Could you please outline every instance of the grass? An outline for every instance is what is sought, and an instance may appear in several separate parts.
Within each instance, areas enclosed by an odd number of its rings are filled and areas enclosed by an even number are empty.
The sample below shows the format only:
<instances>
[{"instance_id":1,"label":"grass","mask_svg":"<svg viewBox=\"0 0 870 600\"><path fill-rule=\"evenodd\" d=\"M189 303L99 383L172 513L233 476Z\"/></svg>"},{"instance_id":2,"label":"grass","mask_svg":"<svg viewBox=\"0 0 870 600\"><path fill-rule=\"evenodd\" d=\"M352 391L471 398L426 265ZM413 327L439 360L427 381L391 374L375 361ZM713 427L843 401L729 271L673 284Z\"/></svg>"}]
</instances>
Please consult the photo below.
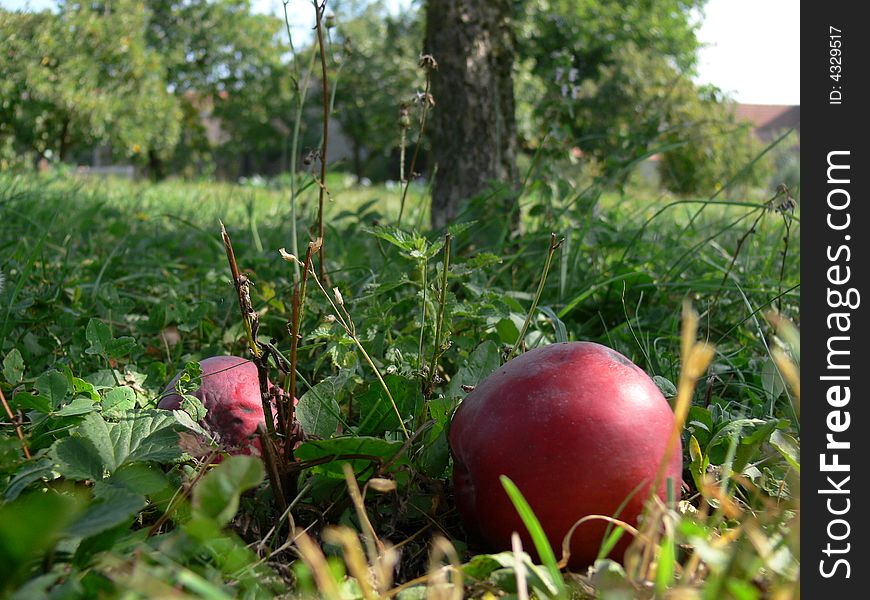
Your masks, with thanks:
<instances>
[{"instance_id":1,"label":"grass","mask_svg":"<svg viewBox=\"0 0 870 600\"><path fill-rule=\"evenodd\" d=\"M798 558L799 381L794 380L800 352L792 322L799 325L800 214L782 206L784 196L758 189L740 200L676 199L634 187L622 194L564 181L549 187L533 173L522 201L525 233L511 238L484 201L471 204L466 225L453 228L448 269L444 269L443 232L427 232L426 191L410 189L400 230L395 228L403 190L380 185L362 188L338 172L329 178L325 213L328 272L341 297L328 298L310 281L301 319L297 369L300 419L318 409L317 439L299 446L298 494L279 515L259 460L211 465L191 449L92 470L97 455L77 446L104 427L114 431L129 420L155 439L180 426L149 413L168 379L189 361L217 354L245 354L248 345L217 224L226 223L240 268L250 279L261 339L290 356L294 269L276 251L290 243L289 190L276 185L79 180L64 174L0 176L0 289L2 390L33 459L27 459L8 415L0 428L0 560L8 576L0 590L75 596L153 596L165 591L189 597L312 595L343 597L516 594L628 597L735 598L796 597ZM452 410L465 394L461 381L484 377L520 339L519 351L564 339L598 341L619 350L653 376L686 419L682 432L686 487L667 502L653 502L624 565L600 559L589 573L562 573L565 582L552 583L559 553L542 568L516 550L492 555L467 537L453 508L446 434ZM297 226L304 240L317 216L317 192L312 185L301 195ZM688 360L696 340L710 351L708 367ZM686 299L697 311L696 332L684 329ZM29 519L39 537L16 534L15 522ZM66 511L64 520L39 520L48 511ZM207 508L238 503L234 516ZM553 232L565 241L550 258Z\"/></svg>"}]
</instances>

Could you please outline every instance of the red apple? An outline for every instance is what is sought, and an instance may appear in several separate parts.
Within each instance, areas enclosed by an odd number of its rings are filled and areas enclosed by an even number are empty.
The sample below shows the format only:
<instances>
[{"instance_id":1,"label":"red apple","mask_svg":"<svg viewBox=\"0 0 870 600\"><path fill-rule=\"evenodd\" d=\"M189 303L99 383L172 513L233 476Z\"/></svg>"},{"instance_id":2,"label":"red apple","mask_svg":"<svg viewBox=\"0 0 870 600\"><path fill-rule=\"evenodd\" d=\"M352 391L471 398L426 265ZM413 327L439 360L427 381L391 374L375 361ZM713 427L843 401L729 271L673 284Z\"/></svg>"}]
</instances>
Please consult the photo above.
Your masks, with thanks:
<instances>
[{"instance_id":1,"label":"red apple","mask_svg":"<svg viewBox=\"0 0 870 600\"><path fill-rule=\"evenodd\" d=\"M468 532L494 549L511 549L511 532L520 532L526 549L533 553L532 541L498 478L505 474L517 485L530 504L558 557L564 537L577 520L589 515L614 516L635 525L666 451L675 419L670 406L649 376L623 355L603 345L588 342L556 343L526 352L495 371L464 399L453 418L448 440L454 457L454 487L459 514ZM596 560L608 523L594 519L578 526L571 539L570 568L583 568ZM670 457L658 494L664 499L667 477L673 480L674 489L679 490L682 468L682 448L676 447ZM610 556L621 561L631 536L627 532Z\"/></svg>"},{"instance_id":2,"label":"red apple","mask_svg":"<svg viewBox=\"0 0 870 600\"><path fill-rule=\"evenodd\" d=\"M259 440L255 439L258 426L265 423L256 365L252 361L233 356L217 356L204 359L200 363L202 370L202 386L193 394L201 401L207 410L207 415L201 425L225 445L237 449L242 453L249 454L252 440L259 451ZM181 398L177 393L173 393L180 373L168 385L164 392L169 394L158 403L160 409L175 410L180 406ZM274 386L269 381L269 389Z\"/></svg>"}]
</instances>

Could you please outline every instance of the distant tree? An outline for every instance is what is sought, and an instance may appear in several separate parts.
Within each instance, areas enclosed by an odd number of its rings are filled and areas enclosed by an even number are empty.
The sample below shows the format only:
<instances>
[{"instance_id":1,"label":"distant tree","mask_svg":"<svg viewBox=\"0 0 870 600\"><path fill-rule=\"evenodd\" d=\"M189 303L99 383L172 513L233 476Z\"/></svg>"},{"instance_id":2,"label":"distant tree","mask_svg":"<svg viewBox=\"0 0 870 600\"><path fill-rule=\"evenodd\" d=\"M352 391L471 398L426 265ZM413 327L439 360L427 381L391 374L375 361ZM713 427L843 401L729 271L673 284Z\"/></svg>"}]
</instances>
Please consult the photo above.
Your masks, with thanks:
<instances>
[{"instance_id":1,"label":"distant tree","mask_svg":"<svg viewBox=\"0 0 870 600\"><path fill-rule=\"evenodd\" d=\"M432 91L436 103L432 121L432 161L438 169L434 184L431 211L432 226L437 229L449 224L459 213L463 202L489 189L495 181L507 190L501 194L502 217L516 223L519 216L514 187L518 179L516 160L517 148L513 78L515 47L511 0L493 0L489 2L469 2L462 0L428 0L426 7L426 28L425 51L434 56L440 68L432 75Z\"/></svg>"},{"instance_id":2,"label":"distant tree","mask_svg":"<svg viewBox=\"0 0 870 600\"><path fill-rule=\"evenodd\" d=\"M739 173L741 187L765 184L773 164L764 157L758 159L764 146L753 137L750 123L736 121L732 105L725 101L717 90L712 88L701 88L693 98L687 91L686 97L694 99L677 106L668 116L668 126L660 135L666 149L662 154L659 169L663 186L672 192L682 195L693 195L718 189Z\"/></svg>"},{"instance_id":3,"label":"distant tree","mask_svg":"<svg viewBox=\"0 0 870 600\"><path fill-rule=\"evenodd\" d=\"M534 81L520 89L521 112L525 117L521 129L525 144L534 148L547 136L550 143L564 152L575 147L602 165L606 173L617 174L627 165L655 151L664 141L660 134L669 128L669 120L683 105L697 103L699 91L685 83L694 72L699 44L695 31L700 21L697 17L706 0L532 0L524 3L519 23L519 51L525 79Z\"/></svg>"},{"instance_id":4,"label":"distant tree","mask_svg":"<svg viewBox=\"0 0 870 600\"><path fill-rule=\"evenodd\" d=\"M239 163L247 159L249 169L260 168L269 157L279 157L285 145L291 110L292 84L286 58L289 49L284 38L282 21L276 17L253 13L250 0L145 0L150 15L145 34L148 45L164 57L167 84L189 116L208 112L219 125L226 153ZM182 160L195 156L204 157L213 147L206 138L206 129L191 120L176 155ZM152 166L158 171L165 167L155 159Z\"/></svg>"},{"instance_id":5,"label":"distant tree","mask_svg":"<svg viewBox=\"0 0 870 600\"><path fill-rule=\"evenodd\" d=\"M35 14L0 12L0 72L4 73L0 89L3 99L0 132L9 131L15 138L16 144L41 156L53 156L65 161L72 149L105 144L110 146L117 157L140 162L148 153L167 156L178 140L180 115L175 99L167 92L161 55L146 46L143 34L146 18L144 6L134 0L116 0L111 12L105 6L61 3L57 16L47 12Z\"/></svg>"},{"instance_id":6,"label":"distant tree","mask_svg":"<svg viewBox=\"0 0 870 600\"><path fill-rule=\"evenodd\" d=\"M339 12L334 35L334 44L341 57L341 73L336 87L335 118L341 125L341 131L351 140L353 159L352 170L359 178L367 174L367 169L374 159L388 154L398 146L400 138L399 111L401 103L411 101L416 90L415 85L419 78L417 69L422 33L422 23L415 11L391 16L382 0L361 5L356 2ZM399 172L388 174L392 179L398 178Z\"/></svg>"}]
</instances>

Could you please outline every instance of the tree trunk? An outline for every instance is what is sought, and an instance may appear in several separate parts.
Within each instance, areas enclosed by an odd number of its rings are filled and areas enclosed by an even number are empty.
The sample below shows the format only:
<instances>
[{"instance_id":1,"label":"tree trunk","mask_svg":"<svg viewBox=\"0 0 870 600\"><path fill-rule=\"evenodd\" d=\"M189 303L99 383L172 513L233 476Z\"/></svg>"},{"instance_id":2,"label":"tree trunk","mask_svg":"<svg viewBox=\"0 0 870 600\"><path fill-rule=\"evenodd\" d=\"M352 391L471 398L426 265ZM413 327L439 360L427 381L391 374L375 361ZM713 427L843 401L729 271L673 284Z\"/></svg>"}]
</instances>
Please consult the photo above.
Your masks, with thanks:
<instances>
[{"instance_id":1,"label":"tree trunk","mask_svg":"<svg viewBox=\"0 0 870 600\"><path fill-rule=\"evenodd\" d=\"M66 161L69 145L69 134L70 118L64 118L60 135L59 145L58 160L62 163Z\"/></svg>"},{"instance_id":2,"label":"tree trunk","mask_svg":"<svg viewBox=\"0 0 870 600\"><path fill-rule=\"evenodd\" d=\"M432 199L431 214L433 228L442 229L457 216L468 199L489 189L494 181L507 188L507 193L500 195L505 217L516 227L519 220L517 197L518 172L516 164L517 144L512 73L515 45L511 17L512 0L492 0L485 2L469 2L465 0L427 0L426 50L439 64L438 70L433 72L431 88L436 104L432 116L432 161L437 167Z\"/></svg>"}]
</instances>

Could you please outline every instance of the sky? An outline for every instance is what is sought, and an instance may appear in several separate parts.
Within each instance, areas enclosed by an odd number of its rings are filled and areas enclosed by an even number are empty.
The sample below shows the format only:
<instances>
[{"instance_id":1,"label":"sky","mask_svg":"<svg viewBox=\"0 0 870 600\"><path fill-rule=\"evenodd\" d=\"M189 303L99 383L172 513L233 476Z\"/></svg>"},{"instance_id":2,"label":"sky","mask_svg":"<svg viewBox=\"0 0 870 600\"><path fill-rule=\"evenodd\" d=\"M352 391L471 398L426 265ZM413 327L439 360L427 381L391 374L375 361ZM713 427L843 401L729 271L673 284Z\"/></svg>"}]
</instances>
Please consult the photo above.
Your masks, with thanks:
<instances>
[{"instance_id":1,"label":"sky","mask_svg":"<svg viewBox=\"0 0 870 600\"><path fill-rule=\"evenodd\" d=\"M738 102L761 104L800 104L800 0L708 0L703 21L697 35L703 46L699 58L697 82L716 85ZM312 16L310 0L290 0L291 23L300 23L299 27L294 27L294 35L304 35ZM35 10L55 6L56 0L0 0L0 6L11 9L28 8ZM251 0L256 10L283 14L282 0ZM407 0L391 0L396 6L407 5Z\"/></svg>"}]
</instances>

